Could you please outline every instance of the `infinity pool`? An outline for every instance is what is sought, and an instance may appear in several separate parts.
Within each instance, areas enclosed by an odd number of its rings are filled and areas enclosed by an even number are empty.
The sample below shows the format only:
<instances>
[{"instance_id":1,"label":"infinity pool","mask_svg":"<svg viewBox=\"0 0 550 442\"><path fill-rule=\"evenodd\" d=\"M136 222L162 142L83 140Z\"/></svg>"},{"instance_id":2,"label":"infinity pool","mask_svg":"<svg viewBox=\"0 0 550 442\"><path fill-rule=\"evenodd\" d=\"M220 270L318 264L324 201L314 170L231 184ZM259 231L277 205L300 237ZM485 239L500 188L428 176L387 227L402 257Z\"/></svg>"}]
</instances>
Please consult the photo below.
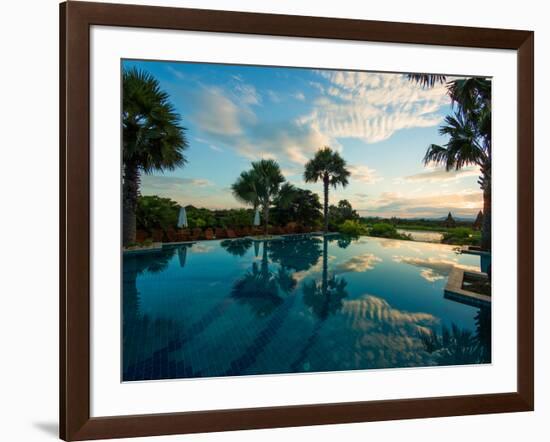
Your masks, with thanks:
<instances>
[{"instance_id":1,"label":"infinity pool","mask_svg":"<svg viewBox=\"0 0 550 442\"><path fill-rule=\"evenodd\" d=\"M360 238L297 236L265 242L256 242L246 239L198 242L190 245L164 247L162 251L125 254L123 269L123 381L329 371L490 363L490 308L477 308L444 298L444 289L450 269L455 265L479 271L479 256L455 254L452 246L366 237Z\"/></svg>"}]
</instances>

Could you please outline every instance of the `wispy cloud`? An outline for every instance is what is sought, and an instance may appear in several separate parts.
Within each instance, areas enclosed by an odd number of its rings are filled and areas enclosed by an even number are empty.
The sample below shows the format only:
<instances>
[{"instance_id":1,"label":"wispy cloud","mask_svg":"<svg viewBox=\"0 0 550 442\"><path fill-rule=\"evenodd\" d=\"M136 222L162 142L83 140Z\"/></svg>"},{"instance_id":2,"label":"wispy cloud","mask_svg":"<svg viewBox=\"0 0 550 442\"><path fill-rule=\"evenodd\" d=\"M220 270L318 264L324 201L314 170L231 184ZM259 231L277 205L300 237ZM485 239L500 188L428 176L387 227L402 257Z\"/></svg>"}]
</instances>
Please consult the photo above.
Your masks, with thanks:
<instances>
[{"instance_id":1,"label":"wispy cloud","mask_svg":"<svg viewBox=\"0 0 550 442\"><path fill-rule=\"evenodd\" d=\"M368 184L376 183L384 179L380 176L376 170L372 169L365 165L348 165L348 169L351 173L350 178L351 181L356 181Z\"/></svg>"},{"instance_id":2,"label":"wispy cloud","mask_svg":"<svg viewBox=\"0 0 550 442\"><path fill-rule=\"evenodd\" d=\"M332 137L348 137L361 139L369 144L385 140L399 130L417 127L430 127L439 124L442 118L437 111L450 102L443 84L429 89L412 83L403 75L392 75L361 72L329 71L317 71L328 82L328 86L320 88L326 100L316 100L317 105L303 121L315 121L320 129Z\"/></svg>"},{"instance_id":3,"label":"wispy cloud","mask_svg":"<svg viewBox=\"0 0 550 442\"><path fill-rule=\"evenodd\" d=\"M143 188L159 190L176 189L185 186L193 186L204 187L213 185L213 183L207 179L199 178L184 178L168 176L150 175L143 175L141 178Z\"/></svg>"},{"instance_id":4,"label":"wispy cloud","mask_svg":"<svg viewBox=\"0 0 550 442\"><path fill-rule=\"evenodd\" d=\"M244 83L243 81L238 81L235 85L233 90L237 98L247 105L257 105L261 104L262 100L261 96L253 85Z\"/></svg>"},{"instance_id":5,"label":"wispy cloud","mask_svg":"<svg viewBox=\"0 0 550 442\"><path fill-rule=\"evenodd\" d=\"M417 174L407 176L402 178L399 178L395 181L402 182L427 182L432 183L448 181L456 181L466 177L479 176L480 174L479 166L469 166L459 170L454 170L446 171L444 167L440 167L428 166L424 171Z\"/></svg>"},{"instance_id":6,"label":"wispy cloud","mask_svg":"<svg viewBox=\"0 0 550 442\"><path fill-rule=\"evenodd\" d=\"M195 112L192 117L200 129L214 145L220 144L234 149L241 155L249 159L268 158L280 159L285 158L297 164L304 164L317 149L325 145L331 144L337 148L339 144L325 135L314 125L297 121L274 121L258 118L253 110L243 102L239 103L238 98L218 87L202 87L196 101Z\"/></svg>"},{"instance_id":7,"label":"wispy cloud","mask_svg":"<svg viewBox=\"0 0 550 442\"><path fill-rule=\"evenodd\" d=\"M272 90L268 90L267 93L268 96L271 101L275 103L279 103L282 101L280 95L276 92Z\"/></svg>"},{"instance_id":8,"label":"wispy cloud","mask_svg":"<svg viewBox=\"0 0 550 442\"><path fill-rule=\"evenodd\" d=\"M450 193L444 193L442 192L424 195L410 194L404 194L396 192L383 192L378 197L370 199L366 207L362 207L363 214L370 212L373 215L396 216L442 216L451 211L457 215L466 216L473 216L479 211L483 204L483 199L481 191L475 190L465 190L460 192Z\"/></svg>"}]
</instances>

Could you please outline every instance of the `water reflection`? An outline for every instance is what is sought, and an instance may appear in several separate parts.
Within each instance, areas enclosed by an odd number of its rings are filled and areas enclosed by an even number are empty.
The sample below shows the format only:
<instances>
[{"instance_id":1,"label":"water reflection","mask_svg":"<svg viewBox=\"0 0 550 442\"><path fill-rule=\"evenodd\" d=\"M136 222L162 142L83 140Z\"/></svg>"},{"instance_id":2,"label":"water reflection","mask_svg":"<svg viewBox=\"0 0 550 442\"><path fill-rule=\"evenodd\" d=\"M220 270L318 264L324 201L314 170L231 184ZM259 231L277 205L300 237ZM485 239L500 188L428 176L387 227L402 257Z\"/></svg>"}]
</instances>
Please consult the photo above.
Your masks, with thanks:
<instances>
[{"instance_id":1,"label":"water reflection","mask_svg":"<svg viewBox=\"0 0 550 442\"><path fill-rule=\"evenodd\" d=\"M242 239L224 240L220 242L220 246L232 255L242 257L248 252L252 245L253 241L249 239L244 238Z\"/></svg>"},{"instance_id":2,"label":"water reflection","mask_svg":"<svg viewBox=\"0 0 550 442\"><path fill-rule=\"evenodd\" d=\"M454 260L446 258L428 257L394 256L393 261L397 263L404 263L421 268L420 276L429 282L433 282L448 277L448 276L454 267L469 271L479 271L479 267L470 265L461 264Z\"/></svg>"},{"instance_id":3,"label":"water reflection","mask_svg":"<svg viewBox=\"0 0 550 442\"><path fill-rule=\"evenodd\" d=\"M491 311L458 304L443 298L442 284L429 284L425 281L444 279L452 267L475 268L467 256L454 256L446 246L373 239L334 236L322 237L305 236L273 241L254 241L244 238L169 248L156 252L124 255L123 306L123 380L130 380L338 370L475 363L491 361Z\"/></svg>"},{"instance_id":4,"label":"water reflection","mask_svg":"<svg viewBox=\"0 0 550 442\"><path fill-rule=\"evenodd\" d=\"M321 281L317 281L313 280L305 282L303 286L303 300L305 305L309 307L318 320L311 333L300 351L298 356L291 364L292 371L309 371L311 364L307 359L311 349L319 338L320 332L324 324L328 317L340 311L343 305L343 301L348 295L346 289L347 283L345 279L334 275L329 277L328 272L328 238L323 237L322 270Z\"/></svg>"},{"instance_id":5,"label":"water reflection","mask_svg":"<svg viewBox=\"0 0 550 442\"><path fill-rule=\"evenodd\" d=\"M299 272L308 270L317 263L321 255L321 239L314 237L304 237L300 238L279 241L274 241L270 243L269 250L270 259L284 267Z\"/></svg>"},{"instance_id":6,"label":"water reflection","mask_svg":"<svg viewBox=\"0 0 550 442\"><path fill-rule=\"evenodd\" d=\"M254 313L259 316L264 316L269 314L275 310L284 300L279 293L287 294L291 293L296 287L296 281L288 270L281 266L276 272L271 271L269 267L268 254L268 241L264 241L262 245L263 252L260 266L257 262L253 262L251 270L246 272L244 276L237 280L233 286L231 296L243 304L249 306Z\"/></svg>"},{"instance_id":7,"label":"water reflection","mask_svg":"<svg viewBox=\"0 0 550 442\"><path fill-rule=\"evenodd\" d=\"M382 259L375 255L371 253L364 254L355 256L344 262L336 266L336 270L341 273L350 272L363 272L374 269L376 264L382 262Z\"/></svg>"}]
</instances>

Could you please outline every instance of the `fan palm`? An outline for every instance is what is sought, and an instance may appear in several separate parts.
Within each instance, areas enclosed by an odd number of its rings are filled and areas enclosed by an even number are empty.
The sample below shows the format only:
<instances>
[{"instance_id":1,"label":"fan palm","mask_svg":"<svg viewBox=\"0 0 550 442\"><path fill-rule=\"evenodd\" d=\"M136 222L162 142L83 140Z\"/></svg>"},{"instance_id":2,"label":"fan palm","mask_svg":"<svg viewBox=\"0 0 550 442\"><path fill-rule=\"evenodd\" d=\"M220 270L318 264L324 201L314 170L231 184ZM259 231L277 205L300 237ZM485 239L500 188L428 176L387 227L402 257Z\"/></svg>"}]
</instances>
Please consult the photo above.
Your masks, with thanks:
<instances>
[{"instance_id":1,"label":"fan palm","mask_svg":"<svg viewBox=\"0 0 550 442\"><path fill-rule=\"evenodd\" d=\"M267 235L268 231L269 217L269 210L276 200L283 206L290 204L294 196L294 187L290 184L285 182L285 179L278 164L275 160L267 160L263 159L256 162L252 162L252 169L242 172L236 182L231 186L234 196L243 203L251 205L255 208L261 207L263 214L264 233Z\"/></svg>"},{"instance_id":2,"label":"fan palm","mask_svg":"<svg viewBox=\"0 0 550 442\"><path fill-rule=\"evenodd\" d=\"M323 183L324 195L324 233L328 232L328 207L329 185L335 188L340 184L344 187L348 184L348 180L350 173L346 168L346 162L340 155L329 147L325 147L317 151L314 157L305 165L304 178L305 182L310 182L317 183L320 179Z\"/></svg>"},{"instance_id":3,"label":"fan palm","mask_svg":"<svg viewBox=\"0 0 550 442\"><path fill-rule=\"evenodd\" d=\"M445 125L441 127L440 133L450 137L450 141L444 146L430 145L424 159L425 163L433 162L444 165L448 171L453 169L457 170L465 166L474 164L480 167L481 175L478 181L483 192L482 248L489 250L491 246L491 83L489 79L478 77L448 81L447 86L448 93L457 109L455 115L448 116L445 121ZM410 80L420 84L424 87L432 87L439 83L444 83L448 80L445 75L427 74L407 74Z\"/></svg>"},{"instance_id":4,"label":"fan palm","mask_svg":"<svg viewBox=\"0 0 550 442\"><path fill-rule=\"evenodd\" d=\"M136 212L141 173L147 174L157 171L171 170L183 166L186 162L184 152L188 145L185 134L185 129L179 124L180 116L168 100L168 94L160 89L159 81L146 72L134 68L123 71L123 99L122 108L123 152L123 244L126 245L135 241L136 227Z\"/></svg>"},{"instance_id":5,"label":"fan palm","mask_svg":"<svg viewBox=\"0 0 550 442\"><path fill-rule=\"evenodd\" d=\"M429 146L424 158L424 164L433 163L443 165L447 171L460 169L469 165L477 165L480 169L481 174L478 182L483 192L483 203L482 248L489 250L491 246L491 86L489 80L481 78L458 79L447 85L452 100L457 106L455 113L446 117L445 122L440 128L440 134L448 136L448 142L442 146L433 144Z\"/></svg>"},{"instance_id":6,"label":"fan palm","mask_svg":"<svg viewBox=\"0 0 550 442\"><path fill-rule=\"evenodd\" d=\"M407 74L408 79L417 83L418 83L424 87L432 87L439 83L446 83L446 76L437 74L428 74L417 73L413 74Z\"/></svg>"}]
</instances>

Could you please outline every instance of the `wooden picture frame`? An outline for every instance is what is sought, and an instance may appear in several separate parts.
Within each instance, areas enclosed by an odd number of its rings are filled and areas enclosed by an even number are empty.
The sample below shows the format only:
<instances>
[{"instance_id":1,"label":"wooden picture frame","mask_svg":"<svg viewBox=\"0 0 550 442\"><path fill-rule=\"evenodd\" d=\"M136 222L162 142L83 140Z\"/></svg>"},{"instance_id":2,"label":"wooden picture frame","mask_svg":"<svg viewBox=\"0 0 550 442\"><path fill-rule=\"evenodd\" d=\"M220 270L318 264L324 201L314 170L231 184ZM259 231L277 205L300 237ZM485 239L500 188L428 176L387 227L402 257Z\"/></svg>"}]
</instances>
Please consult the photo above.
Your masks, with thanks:
<instances>
[{"instance_id":1,"label":"wooden picture frame","mask_svg":"<svg viewBox=\"0 0 550 442\"><path fill-rule=\"evenodd\" d=\"M77 440L311 425L522 411L534 409L534 236L534 152L534 33L529 31L477 28L279 15L96 3L71 1L60 5L60 333L60 438L67 440ZM517 391L492 394L308 405L127 416L90 417L90 120L90 29L92 25L166 29L398 43L407 43L516 50L518 55L518 214L517 356Z\"/></svg>"}]
</instances>

